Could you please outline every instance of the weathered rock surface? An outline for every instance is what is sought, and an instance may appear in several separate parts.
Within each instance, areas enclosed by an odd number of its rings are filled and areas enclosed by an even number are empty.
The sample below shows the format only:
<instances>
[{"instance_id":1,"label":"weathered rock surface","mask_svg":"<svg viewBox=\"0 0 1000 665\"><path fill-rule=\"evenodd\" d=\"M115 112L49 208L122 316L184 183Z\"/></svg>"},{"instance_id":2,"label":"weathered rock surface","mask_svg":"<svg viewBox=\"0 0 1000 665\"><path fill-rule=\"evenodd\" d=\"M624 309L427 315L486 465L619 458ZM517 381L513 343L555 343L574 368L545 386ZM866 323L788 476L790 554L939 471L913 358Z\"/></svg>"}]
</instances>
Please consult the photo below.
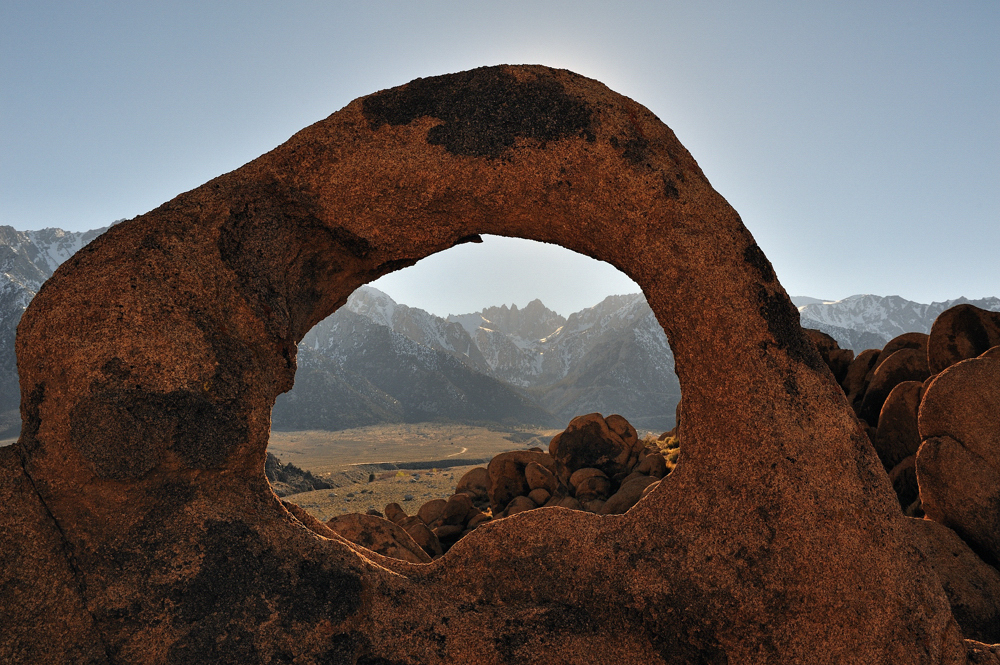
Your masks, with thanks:
<instances>
[{"instance_id":1,"label":"weathered rock surface","mask_svg":"<svg viewBox=\"0 0 1000 665\"><path fill-rule=\"evenodd\" d=\"M34 662L66 662L65 654L100 648L118 663L405 663L959 663L968 656L937 575L915 550L878 458L858 428L764 253L670 130L642 106L576 74L542 67L494 67L416 81L357 100L261 157L108 232L69 259L41 289L20 321L17 341L23 427L17 450L30 485L23 500L3 506L5 569L45 575L32 612L9 615L0 660L11 660L32 644L58 643ZM481 526L428 566L366 557L345 540L320 537L292 516L272 494L263 473L271 404L293 384L297 341L360 285L485 232L551 242L613 264L638 282L669 337L684 395L681 464L624 516L601 516L557 508L531 510ZM24 547L9 549L12 531L52 565L44 569ZM1 607L24 597L4 584ZM6 456L4 474L16 474L18 465ZM73 584L59 586L70 560Z\"/></svg>"},{"instance_id":2,"label":"weathered rock surface","mask_svg":"<svg viewBox=\"0 0 1000 665\"><path fill-rule=\"evenodd\" d=\"M610 477L627 470L627 463L632 451L632 443L624 440L610 428L601 414L593 413L574 418L563 432L552 439L549 445L549 453L555 461L560 477L568 478L575 471L582 468L598 468Z\"/></svg>"},{"instance_id":3,"label":"weathered rock surface","mask_svg":"<svg viewBox=\"0 0 1000 665\"><path fill-rule=\"evenodd\" d=\"M877 433L872 442L880 459L887 471L891 469L905 458L915 455L921 442L918 426L918 411L922 395L923 383L916 381L904 381L894 386L883 404L878 420Z\"/></svg>"},{"instance_id":4,"label":"weathered rock surface","mask_svg":"<svg viewBox=\"0 0 1000 665\"><path fill-rule=\"evenodd\" d=\"M928 363L931 373L936 374L962 360L976 357L995 346L1000 345L1000 313L984 310L969 304L962 304L945 311L934 320L929 337L927 351Z\"/></svg>"},{"instance_id":5,"label":"weathered rock surface","mask_svg":"<svg viewBox=\"0 0 1000 665\"><path fill-rule=\"evenodd\" d=\"M845 378L848 370L855 356L854 351L850 349L841 349L838 342L831 336L821 331L807 328L803 330L809 338L816 346L824 362L831 371L837 383L840 384Z\"/></svg>"},{"instance_id":6,"label":"weathered rock surface","mask_svg":"<svg viewBox=\"0 0 1000 665\"><path fill-rule=\"evenodd\" d=\"M868 349L857 355L850 365L841 384L849 402L856 411L860 410L860 402L867 388L871 373L880 354L880 349Z\"/></svg>"},{"instance_id":7,"label":"weathered rock surface","mask_svg":"<svg viewBox=\"0 0 1000 665\"><path fill-rule=\"evenodd\" d=\"M873 369L877 367L890 356L897 351L904 349L914 349L926 356L927 352L929 335L918 332L907 332L889 340L879 353L874 365Z\"/></svg>"},{"instance_id":8,"label":"weathered rock surface","mask_svg":"<svg viewBox=\"0 0 1000 665\"><path fill-rule=\"evenodd\" d=\"M931 520L911 520L909 523L915 542L940 580L949 600L956 620L967 638L989 644L1000 643L1000 572L984 562L950 529Z\"/></svg>"},{"instance_id":9,"label":"weathered rock surface","mask_svg":"<svg viewBox=\"0 0 1000 665\"><path fill-rule=\"evenodd\" d=\"M326 522L326 526L346 539L382 555L414 563L429 563L431 559L405 530L387 519L371 515L356 513L334 517Z\"/></svg>"},{"instance_id":10,"label":"weathered rock surface","mask_svg":"<svg viewBox=\"0 0 1000 665\"><path fill-rule=\"evenodd\" d=\"M1000 565L1000 473L983 458L970 451L957 441L949 437L932 437L923 442L917 454L916 469L922 507L926 516L952 529L986 561L992 565Z\"/></svg>"},{"instance_id":11,"label":"weathered rock surface","mask_svg":"<svg viewBox=\"0 0 1000 665\"><path fill-rule=\"evenodd\" d=\"M927 356L918 349L904 348L895 352L884 360L875 368L862 400L859 416L864 419L873 427L877 427L879 414L886 399L893 388L903 381L913 381L922 382L930 376L927 366Z\"/></svg>"},{"instance_id":12,"label":"weathered rock surface","mask_svg":"<svg viewBox=\"0 0 1000 665\"><path fill-rule=\"evenodd\" d=\"M951 365L928 384L920 408L919 429L923 442L917 454L917 472L923 508L927 516L951 528L990 564L1000 564L1000 416L1000 360L993 358L974 358Z\"/></svg>"}]
</instances>

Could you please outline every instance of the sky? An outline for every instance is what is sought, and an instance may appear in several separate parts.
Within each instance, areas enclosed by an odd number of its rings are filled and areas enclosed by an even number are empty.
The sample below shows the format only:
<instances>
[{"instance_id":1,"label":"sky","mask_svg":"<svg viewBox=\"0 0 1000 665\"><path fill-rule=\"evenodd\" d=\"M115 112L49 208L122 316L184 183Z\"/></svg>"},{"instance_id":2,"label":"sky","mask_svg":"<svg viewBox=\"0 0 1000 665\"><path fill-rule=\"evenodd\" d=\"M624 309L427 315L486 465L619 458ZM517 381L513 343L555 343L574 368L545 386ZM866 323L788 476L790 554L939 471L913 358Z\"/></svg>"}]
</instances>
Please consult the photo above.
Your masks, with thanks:
<instances>
[{"instance_id":1,"label":"sky","mask_svg":"<svg viewBox=\"0 0 1000 665\"><path fill-rule=\"evenodd\" d=\"M272 149L300 129L340 109L356 97L423 77L501 63L536 63L572 69L640 102L670 126L757 239L789 293L836 300L856 293L899 295L919 302L1000 294L996 255L1000 242L1000 6L997 0L813 1L502 2L287 2L225 1L64 2L0 0L0 224L23 230L54 226L79 231L134 217ZM614 269L556 247L490 237L484 245L455 247L374 284L399 301L443 315L503 303L523 305L536 297L564 315L636 286Z\"/></svg>"}]
</instances>

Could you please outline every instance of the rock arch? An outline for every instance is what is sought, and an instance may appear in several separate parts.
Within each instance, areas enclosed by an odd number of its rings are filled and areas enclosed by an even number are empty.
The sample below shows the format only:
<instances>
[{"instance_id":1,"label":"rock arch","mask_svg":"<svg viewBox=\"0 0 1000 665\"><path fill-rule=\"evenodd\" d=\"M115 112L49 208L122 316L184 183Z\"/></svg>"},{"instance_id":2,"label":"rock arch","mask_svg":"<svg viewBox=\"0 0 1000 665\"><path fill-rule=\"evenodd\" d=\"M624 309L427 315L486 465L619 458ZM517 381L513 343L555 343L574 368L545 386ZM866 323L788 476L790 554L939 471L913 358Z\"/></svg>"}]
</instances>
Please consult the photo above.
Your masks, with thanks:
<instances>
[{"instance_id":1,"label":"rock arch","mask_svg":"<svg viewBox=\"0 0 1000 665\"><path fill-rule=\"evenodd\" d=\"M40 291L19 325L18 348L24 429L16 451L1 458L20 485L2 487L26 508L3 519L49 535L50 594L11 592L5 600L57 612L49 598L66 597L62 642L78 650L89 639L95 662L420 662L915 663L964 662L964 647L939 583L910 545L889 483L841 393L798 326L797 315L761 249L670 130L645 108L593 81L559 69L502 66L425 79L359 99L259 158L104 234L68 261ZM604 518L560 509L533 510L479 529L433 565L419 566L393 561L303 527L270 493L263 470L272 400L293 383L296 342L361 284L481 233L515 236L557 244L612 263L639 283L670 340L685 396L684 450L679 469L626 515ZM27 630L24 610L11 618L24 650L55 629ZM23 554L11 570L22 581L38 567Z\"/></svg>"}]
</instances>

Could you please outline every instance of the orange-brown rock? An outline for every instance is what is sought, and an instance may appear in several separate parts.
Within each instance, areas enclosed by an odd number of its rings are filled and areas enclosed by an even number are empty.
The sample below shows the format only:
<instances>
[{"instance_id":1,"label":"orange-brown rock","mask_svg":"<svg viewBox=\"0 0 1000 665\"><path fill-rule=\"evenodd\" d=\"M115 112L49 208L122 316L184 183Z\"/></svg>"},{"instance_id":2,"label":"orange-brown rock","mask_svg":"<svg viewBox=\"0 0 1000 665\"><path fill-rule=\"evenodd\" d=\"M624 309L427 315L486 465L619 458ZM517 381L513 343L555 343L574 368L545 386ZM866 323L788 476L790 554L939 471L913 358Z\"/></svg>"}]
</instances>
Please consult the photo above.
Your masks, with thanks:
<instances>
[{"instance_id":1,"label":"orange-brown rock","mask_svg":"<svg viewBox=\"0 0 1000 665\"><path fill-rule=\"evenodd\" d=\"M575 417L564 431L550 441L549 453L555 461L561 476L567 476L580 468L598 468L610 477L627 470L627 462L631 453L631 444L626 442L614 431L608 425L604 417L597 413Z\"/></svg>"},{"instance_id":2,"label":"orange-brown rock","mask_svg":"<svg viewBox=\"0 0 1000 665\"><path fill-rule=\"evenodd\" d=\"M400 522L408 516L407 514L398 503L393 502L385 506L384 511L385 517L391 521L398 524Z\"/></svg>"},{"instance_id":3,"label":"orange-brown rock","mask_svg":"<svg viewBox=\"0 0 1000 665\"><path fill-rule=\"evenodd\" d=\"M550 472L554 472L554 463L551 457L544 452L528 450L506 452L495 456L489 463L487 467L490 479L489 496L494 514L502 511L515 496L525 496L531 491L525 475L526 467L533 463L548 468Z\"/></svg>"},{"instance_id":4,"label":"orange-brown rock","mask_svg":"<svg viewBox=\"0 0 1000 665\"><path fill-rule=\"evenodd\" d=\"M755 240L670 130L644 107L583 76L542 67L495 67L424 79L365 97L297 134L277 149L138 218L114 226L62 265L34 298L20 322L17 343L23 425L16 456L3 456L3 476L27 478L21 497L3 504L0 550L4 557L1 608L26 598L21 586L41 574L30 611L6 610L0 662L43 642L59 645L34 662L65 662L69 652L120 663L220 662L381 663L959 663L968 654L937 576L914 548L884 472L815 348L802 333L795 309ZM553 243L614 264L639 284L668 335L683 393L682 464L624 516L602 516L557 508L530 510L480 526L431 564L420 566L364 552L340 538L321 538L284 509L263 476L271 405L293 382L298 341L359 285L486 232Z\"/></svg>"},{"instance_id":5,"label":"orange-brown rock","mask_svg":"<svg viewBox=\"0 0 1000 665\"><path fill-rule=\"evenodd\" d=\"M958 441L973 453L984 459L994 468L1000 470L1000 358L974 358L951 366L928 384L919 410L919 433L922 438L948 436Z\"/></svg>"},{"instance_id":6,"label":"orange-brown rock","mask_svg":"<svg viewBox=\"0 0 1000 665\"><path fill-rule=\"evenodd\" d=\"M974 358L953 364L935 377L926 387L919 414L919 429L923 442L917 454L917 472L923 509L927 516L951 528L990 564L1000 564L1000 432L997 415L1000 411L1000 360L993 358Z\"/></svg>"},{"instance_id":7,"label":"orange-brown rock","mask_svg":"<svg viewBox=\"0 0 1000 665\"><path fill-rule=\"evenodd\" d=\"M908 520L914 542L928 560L949 599L956 620L967 638L990 644L1000 643L1000 572L980 559L952 530L931 520Z\"/></svg>"},{"instance_id":8,"label":"orange-brown rock","mask_svg":"<svg viewBox=\"0 0 1000 665\"><path fill-rule=\"evenodd\" d=\"M418 509L418 517L427 525L432 529L442 523L444 511L447 505L447 500L443 499L433 499L425 503Z\"/></svg>"},{"instance_id":9,"label":"orange-brown rock","mask_svg":"<svg viewBox=\"0 0 1000 665\"><path fill-rule=\"evenodd\" d=\"M852 349L841 349L838 342L831 336L818 330L812 329L804 329L805 333L816 346L824 362L830 370L839 385L844 379L855 355Z\"/></svg>"},{"instance_id":10,"label":"orange-brown rock","mask_svg":"<svg viewBox=\"0 0 1000 665\"><path fill-rule=\"evenodd\" d=\"M342 515L332 518L325 523L328 528L350 541L382 555L414 563L429 563L431 559L408 533L398 525L384 518L365 514L355 513Z\"/></svg>"},{"instance_id":11,"label":"orange-brown rock","mask_svg":"<svg viewBox=\"0 0 1000 665\"><path fill-rule=\"evenodd\" d=\"M930 376L927 367L927 356L918 349L904 348L895 352L883 361L874 371L867 387L860 407L859 416L864 419L873 427L877 427L879 414L886 399L893 388L903 381L913 381L922 382Z\"/></svg>"},{"instance_id":12,"label":"orange-brown rock","mask_svg":"<svg viewBox=\"0 0 1000 665\"><path fill-rule=\"evenodd\" d=\"M880 354L880 349L868 349L857 355L851 363L841 384L849 403L853 406L857 405L856 410L860 410L860 402L867 388L871 373Z\"/></svg>"},{"instance_id":13,"label":"orange-brown rock","mask_svg":"<svg viewBox=\"0 0 1000 665\"><path fill-rule=\"evenodd\" d=\"M651 453L646 456L638 466L637 471L640 473L651 476L655 478L663 478L666 474L666 464L665 459L661 453Z\"/></svg>"},{"instance_id":14,"label":"orange-brown rock","mask_svg":"<svg viewBox=\"0 0 1000 665\"><path fill-rule=\"evenodd\" d=\"M558 480L553 472L548 468L536 462L532 462L525 466L525 479L530 490L542 489L546 490L550 493L555 492L559 485Z\"/></svg>"},{"instance_id":15,"label":"orange-brown rock","mask_svg":"<svg viewBox=\"0 0 1000 665\"><path fill-rule=\"evenodd\" d=\"M928 365L932 374L936 374L962 360L976 357L995 346L1000 345L1000 312L992 312L967 304L961 304L944 311L937 317L932 325L927 348Z\"/></svg>"},{"instance_id":16,"label":"orange-brown rock","mask_svg":"<svg viewBox=\"0 0 1000 665\"><path fill-rule=\"evenodd\" d=\"M488 495L490 483L489 478L489 473L485 467L475 467L467 472L461 477L456 486L456 493L466 493L473 497L474 501L479 501L488 500Z\"/></svg>"},{"instance_id":17,"label":"orange-brown rock","mask_svg":"<svg viewBox=\"0 0 1000 665\"><path fill-rule=\"evenodd\" d=\"M881 363L898 350L907 349L914 349L926 356L929 336L925 333L913 332L908 332L900 335L894 338L887 343L879 353L874 365L873 370L882 364Z\"/></svg>"},{"instance_id":18,"label":"orange-brown rock","mask_svg":"<svg viewBox=\"0 0 1000 665\"><path fill-rule=\"evenodd\" d=\"M601 510L601 514L620 514L625 512L634 505L642 496L645 489L650 485L658 481L656 478L645 476L640 476L624 483L606 502Z\"/></svg>"},{"instance_id":19,"label":"orange-brown rock","mask_svg":"<svg viewBox=\"0 0 1000 665\"><path fill-rule=\"evenodd\" d=\"M916 470L916 456L912 455L902 460L889 471L889 479L897 496L901 509L906 510L919 498L919 491Z\"/></svg>"},{"instance_id":20,"label":"orange-brown rock","mask_svg":"<svg viewBox=\"0 0 1000 665\"><path fill-rule=\"evenodd\" d=\"M877 453L885 468L889 471L902 460L916 454L921 442L918 426L918 413L924 385L918 381L903 381L895 386L889 393L880 411L876 434L872 441Z\"/></svg>"},{"instance_id":21,"label":"orange-brown rock","mask_svg":"<svg viewBox=\"0 0 1000 665\"><path fill-rule=\"evenodd\" d=\"M427 555L434 557L439 556L443 554L443 549L439 540L431 528L426 525L418 516L410 516L402 520L399 524Z\"/></svg>"}]
</instances>

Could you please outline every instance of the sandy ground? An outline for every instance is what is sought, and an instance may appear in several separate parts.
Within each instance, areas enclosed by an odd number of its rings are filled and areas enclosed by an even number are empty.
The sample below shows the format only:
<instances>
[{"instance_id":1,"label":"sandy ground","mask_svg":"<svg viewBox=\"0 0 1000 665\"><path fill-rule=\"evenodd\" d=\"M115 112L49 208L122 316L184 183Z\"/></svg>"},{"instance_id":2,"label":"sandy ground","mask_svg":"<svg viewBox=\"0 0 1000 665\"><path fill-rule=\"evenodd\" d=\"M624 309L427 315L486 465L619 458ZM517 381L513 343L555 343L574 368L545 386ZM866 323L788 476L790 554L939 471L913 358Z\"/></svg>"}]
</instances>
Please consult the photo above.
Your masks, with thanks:
<instances>
[{"instance_id":1,"label":"sandy ground","mask_svg":"<svg viewBox=\"0 0 1000 665\"><path fill-rule=\"evenodd\" d=\"M468 470L505 451L522 450L536 446L547 450L548 440L560 430L514 428L502 430L471 426L434 423L414 423L377 426L334 432L316 431L272 432L268 449L284 463L292 463L337 486L333 489L300 493L284 497L323 521L338 515L374 509L383 512L386 504L396 502L409 514L415 514L422 504L434 498L447 498L453 494L458 481ZM420 462L434 461L436 468L412 470L377 469L369 465Z\"/></svg>"},{"instance_id":2,"label":"sandy ground","mask_svg":"<svg viewBox=\"0 0 1000 665\"><path fill-rule=\"evenodd\" d=\"M422 504L434 498L447 498L452 495L458 480L474 466L461 466L452 468L412 471L378 472L374 481L368 482L366 476L331 490L321 490L290 495L282 498L298 505L322 521L346 513L365 512L372 508L382 512L386 504L396 502L409 514L415 514Z\"/></svg>"}]
</instances>

